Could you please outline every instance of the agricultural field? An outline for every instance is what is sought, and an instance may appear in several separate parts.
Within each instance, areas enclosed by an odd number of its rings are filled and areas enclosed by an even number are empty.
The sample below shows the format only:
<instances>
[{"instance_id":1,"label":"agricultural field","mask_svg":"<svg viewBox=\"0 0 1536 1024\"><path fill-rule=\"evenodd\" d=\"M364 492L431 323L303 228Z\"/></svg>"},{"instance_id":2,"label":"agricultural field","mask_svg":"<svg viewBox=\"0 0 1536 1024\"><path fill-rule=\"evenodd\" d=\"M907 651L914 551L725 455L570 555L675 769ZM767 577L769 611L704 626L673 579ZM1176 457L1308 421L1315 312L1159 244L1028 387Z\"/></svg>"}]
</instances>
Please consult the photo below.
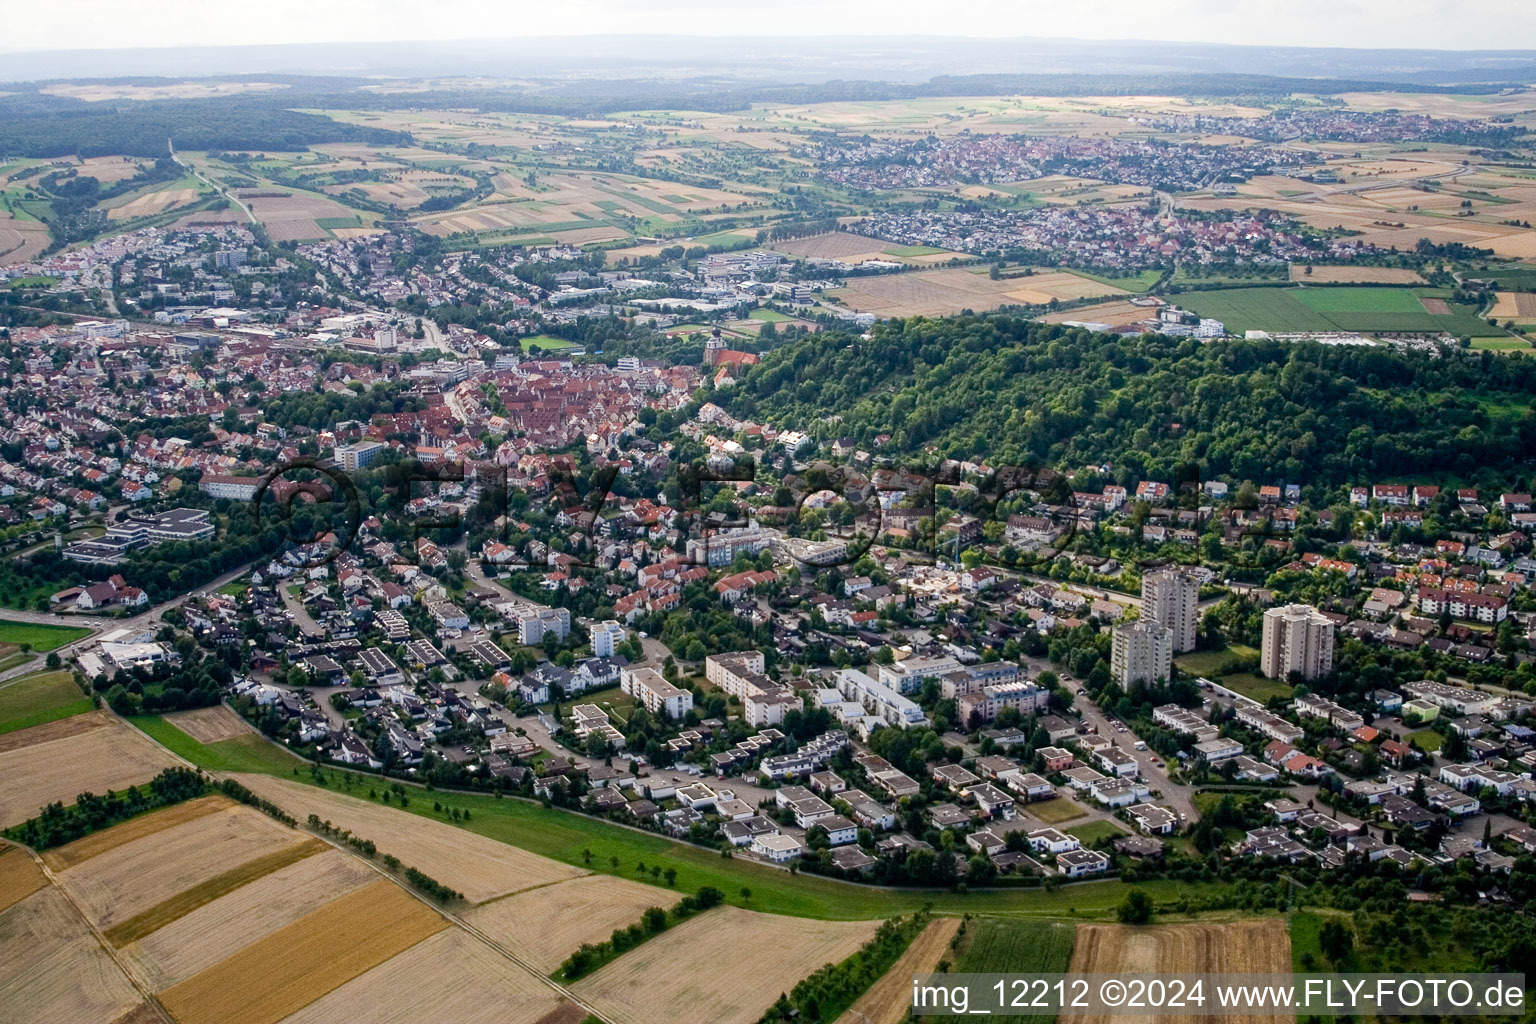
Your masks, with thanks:
<instances>
[{"instance_id":1,"label":"agricultural field","mask_svg":"<svg viewBox=\"0 0 1536 1024\"><path fill-rule=\"evenodd\" d=\"M844 287L829 293L850 309L889 317L954 315L966 309L981 313L1007 305L1043 305L1054 299L1064 301L1094 297L1124 295L1125 290L1068 272L1044 272L1025 277L992 279L986 269L952 268L849 279Z\"/></svg>"},{"instance_id":2,"label":"agricultural field","mask_svg":"<svg viewBox=\"0 0 1536 1024\"><path fill-rule=\"evenodd\" d=\"M54 872L63 872L114 849L205 816L227 811L234 804L224 796L210 795L175 804L133 817L107 829L93 832L65 845L44 851L41 855L45 864Z\"/></svg>"},{"instance_id":3,"label":"agricultural field","mask_svg":"<svg viewBox=\"0 0 1536 1024\"><path fill-rule=\"evenodd\" d=\"M1076 322L1103 323L1115 327L1135 324L1156 316L1156 308L1135 305L1125 299L1049 313L1039 317L1041 321L1049 323Z\"/></svg>"},{"instance_id":4,"label":"agricultural field","mask_svg":"<svg viewBox=\"0 0 1536 1024\"><path fill-rule=\"evenodd\" d=\"M0 644L30 645L32 650L44 653L89 636L96 631L91 627L61 626L0 620Z\"/></svg>"},{"instance_id":5,"label":"agricultural field","mask_svg":"<svg viewBox=\"0 0 1536 1024\"><path fill-rule=\"evenodd\" d=\"M834 259L853 264L876 260L924 265L944 262L952 258L963 255L939 248L927 246L901 245L862 235L840 231L771 243L766 247L775 251L802 258Z\"/></svg>"},{"instance_id":6,"label":"agricultural field","mask_svg":"<svg viewBox=\"0 0 1536 1024\"><path fill-rule=\"evenodd\" d=\"M172 752L206 769L213 771L288 773L305 762L252 729L247 729L243 734L209 743L200 742L170 721L173 716L138 716L132 720L134 725Z\"/></svg>"},{"instance_id":7,"label":"agricultural field","mask_svg":"<svg viewBox=\"0 0 1536 1024\"><path fill-rule=\"evenodd\" d=\"M107 216L113 220L129 220L160 215L178 207L190 205L198 200L200 191L195 187L173 187L150 191L136 196L130 196L120 203L107 208Z\"/></svg>"},{"instance_id":8,"label":"agricultural field","mask_svg":"<svg viewBox=\"0 0 1536 1024\"><path fill-rule=\"evenodd\" d=\"M876 922L823 922L758 913L725 906L694 917L636 948L572 986L572 991L614 1024L650 1024L657 1020L678 1024L750 1024L758 1019L778 995L824 964L840 962L875 934ZM705 970L677 971L677 964L709 965Z\"/></svg>"},{"instance_id":9,"label":"agricultural field","mask_svg":"<svg viewBox=\"0 0 1536 1024\"><path fill-rule=\"evenodd\" d=\"M156 991L178 984L238 952L241 948L295 922L320 906L377 880L379 876L357 857L334 850L307 857L256 879L197 908L122 948L122 954Z\"/></svg>"},{"instance_id":10,"label":"agricultural field","mask_svg":"<svg viewBox=\"0 0 1536 1024\"><path fill-rule=\"evenodd\" d=\"M199 743L210 744L253 734L252 728L226 705L220 705L169 714L163 718Z\"/></svg>"},{"instance_id":11,"label":"agricultural field","mask_svg":"<svg viewBox=\"0 0 1536 1024\"><path fill-rule=\"evenodd\" d=\"M366 226L360 220L357 212L327 197L289 188L272 186L238 190L233 193L262 224L274 242L322 239L333 237L332 227L347 225Z\"/></svg>"},{"instance_id":12,"label":"agricultural field","mask_svg":"<svg viewBox=\"0 0 1536 1024\"><path fill-rule=\"evenodd\" d=\"M37 863L25 849L11 844L0 844L0 913L47 885L47 880Z\"/></svg>"},{"instance_id":13,"label":"agricultural field","mask_svg":"<svg viewBox=\"0 0 1536 1024\"><path fill-rule=\"evenodd\" d=\"M61 891L48 885L0 912L0 1018L11 1024L78 1024L115 1021L142 1003L142 996L94 936Z\"/></svg>"},{"instance_id":14,"label":"agricultural field","mask_svg":"<svg viewBox=\"0 0 1536 1024\"><path fill-rule=\"evenodd\" d=\"M909 1019L912 1002L912 975L932 972L942 960L950 956L950 944L955 939L962 922L960 918L944 917L932 919L891 968L838 1018L837 1024L901 1024Z\"/></svg>"},{"instance_id":15,"label":"agricultural field","mask_svg":"<svg viewBox=\"0 0 1536 1024\"><path fill-rule=\"evenodd\" d=\"M1135 927L1118 925L1086 924L1078 926L1069 967L1072 973L1102 973L1122 976L1162 972L1211 973L1289 973L1292 964L1290 940L1284 919L1274 917L1225 923L1205 923ZM1208 1019L1248 1022L1270 1021L1275 1018L1233 1014ZM1110 1015L1074 1017L1090 1024L1106 1024L1117 1019Z\"/></svg>"},{"instance_id":16,"label":"agricultural field","mask_svg":"<svg viewBox=\"0 0 1536 1024\"><path fill-rule=\"evenodd\" d=\"M441 1021L456 1024L532 1024L549 1019L576 1024L586 1015L538 979L461 930L453 929L435 934L348 981L283 1020L283 1024L417 1024L422 1021ZM569 1012L554 1018L563 1008Z\"/></svg>"},{"instance_id":17,"label":"agricultural field","mask_svg":"<svg viewBox=\"0 0 1536 1024\"><path fill-rule=\"evenodd\" d=\"M1423 285L1425 281L1417 271L1401 268L1343 265L1339 266L1305 265L1294 264L1289 267L1290 280L1294 283Z\"/></svg>"},{"instance_id":18,"label":"agricultural field","mask_svg":"<svg viewBox=\"0 0 1536 1024\"><path fill-rule=\"evenodd\" d=\"M644 911L651 907L667 908L677 901L677 892L609 876L591 875L539 887L499 899L467 912L464 919L498 943L505 946L543 973L552 973L568 955L583 944L605 941L615 929L625 928L640 919Z\"/></svg>"},{"instance_id":19,"label":"agricultural field","mask_svg":"<svg viewBox=\"0 0 1536 1024\"><path fill-rule=\"evenodd\" d=\"M1498 292L1496 302L1488 314L1499 319L1536 319L1536 293L1526 292Z\"/></svg>"},{"instance_id":20,"label":"agricultural field","mask_svg":"<svg viewBox=\"0 0 1536 1024\"><path fill-rule=\"evenodd\" d=\"M444 884L463 893L471 903L478 903L511 893L577 877L584 871L490 840L443 822L410 815L403 811L296 782L257 775L241 775L239 780L259 795L273 801L302 822L312 812L335 826L376 842L381 852L399 857L404 864L416 866ZM413 793L415 801L431 797L428 793Z\"/></svg>"},{"instance_id":21,"label":"agricultural field","mask_svg":"<svg viewBox=\"0 0 1536 1024\"><path fill-rule=\"evenodd\" d=\"M967 922L957 950L947 954L952 973L1065 973L1073 953L1074 927L1069 924L1043 924L988 917L980 917ZM1053 1018L1049 1014L1019 1018L1031 1024L1052 1024ZM956 1016L937 1016L930 1018L934 1024L956 1024L967 1018ZM910 987L907 992L908 1005L911 1000Z\"/></svg>"},{"instance_id":22,"label":"agricultural field","mask_svg":"<svg viewBox=\"0 0 1536 1024\"><path fill-rule=\"evenodd\" d=\"M180 1024L274 1024L349 981L450 926L446 919L390 881L380 880L346 894L254 942L229 957L158 994L160 1001Z\"/></svg>"},{"instance_id":23,"label":"agricultural field","mask_svg":"<svg viewBox=\"0 0 1536 1024\"><path fill-rule=\"evenodd\" d=\"M94 708L94 702L77 685L70 670L58 670L29 675L0 685L0 734L24 729L88 712Z\"/></svg>"},{"instance_id":24,"label":"agricultural field","mask_svg":"<svg viewBox=\"0 0 1536 1024\"><path fill-rule=\"evenodd\" d=\"M1449 291L1430 289L1343 287L1321 288L1244 288L1188 293L1180 297L1180 303L1201 316L1223 320L1229 332L1239 335L1251 329L1278 332L1442 332L1455 336L1504 336L1504 332L1491 326L1476 315L1474 309L1448 302Z\"/></svg>"},{"instance_id":25,"label":"agricultural field","mask_svg":"<svg viewBox=\"0 0 1536 1024\"><path fill-rule=\"evenodd\" d=\"M179 763L169 754L116 719L99 711L4 734L4 749L0 751L0 777L7 781L0 789L0 827L8 827L35 815L43 805L56 801L72 804L79 793L87 791L98 793L147 781L162 769Z\"/></svg>"},{"instance_id":26,"label":"agricultural field","mask_svg":"<svg viewBox=\"0 0 1536 1024\"><path fill-rule=\"evenodd\" d=\"M95 925L111 934L112 929L232 869L306 841L302 836L258 812L237 803L133 839L115 848L104 850L59 874L60 884L85 911Z\"/></svg>"}]
</instances>

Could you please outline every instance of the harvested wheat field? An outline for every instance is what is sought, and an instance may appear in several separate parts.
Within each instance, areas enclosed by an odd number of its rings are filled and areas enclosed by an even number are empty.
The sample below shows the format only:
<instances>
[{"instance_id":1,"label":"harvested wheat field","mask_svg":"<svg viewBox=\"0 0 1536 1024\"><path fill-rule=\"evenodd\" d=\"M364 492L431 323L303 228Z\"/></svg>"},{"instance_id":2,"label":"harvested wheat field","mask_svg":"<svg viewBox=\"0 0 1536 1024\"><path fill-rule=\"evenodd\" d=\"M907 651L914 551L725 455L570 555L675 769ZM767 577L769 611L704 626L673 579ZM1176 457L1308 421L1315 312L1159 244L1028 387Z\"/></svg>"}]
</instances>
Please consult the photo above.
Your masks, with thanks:
<instances>
[{"instance_id":1,"label":"harvested wheat field","mask_svg":"<svg viewBox=\"0 0 1536 1024\"><path fill-rule=\"evenodd\" d=\"M468 913L465 920L542 971L549 974L572 952L584 943L606 940L615 929L627 927L638 920L648 907L666 907L675 902L676 893L613 876L589 875L498 899Z\"/></svg>"},{"instance_id":2,"label":"harvested wheat field","mask_svg":"<svg viewBox=\"0 0 1536 1024\"><path fill-rule=\"evenodd\" d=\"M833 293L850 309L893 317L953 315L966 308L980 313L1006 305L1044 304L1053 299L1067 300L1103 296L1121 296L1129 294L1122 289L1066 272L1051 272L993 280L985 270L954 268L850 279L845 287Z\"/></svg>"},{"instance_id":3,"label":"harvested wheat field","mask_svg":"<svg viewBox=\"0 0 1536 1024\"><path fill-rule=\"evenodd\" d=\"M847 232L840 231L771 243L771 249L804 258L835 259L843 260L853 256L863 259L880 257L883 251L894 244L879 239Z\"/></svg>"},{"instance_id":4,"label":"harvested wheat field","mask_svg":"<svg viewBox=\"0 0 1536 1024\"><path fill-rule=\"evenodd\" d=\"M0 734L0 754L21 748L81 734L110 725L114 719L104 711L91 711L22 729Z\"/></svg>"},{"instance_id":5,"label":"harvested wheat field","mask_svg":"<svg viewBox=\"0 0 1536 1024\"><path fill-rule=\"evenodd\" d=\"M1138 306L1127 301L1121 300L1050 313L1038 318L1043 323L1061 323L1067 321L1095 323L1106 323L1113 327L1133 324L1156 317L1156 307Z\"/></svg>"},{"instance_id":6,"label":"harvested wheat field","mask_svg":"<svg viewBox=\"0 0 1536 1024\"><path fill-rule=\"evenodd\" d=\"M142 1003L142 997L88 929L64 896L51 886L36 892L0 914L0 1019L10 1024L109 1024Z\"/></svg>"},{"instance_id":7,"label":"harvested wheat field","mask_svg":"<svg viewBox=\"0 0 1536 1024\"><path fill-rule=\"evenodd\" d=\"M239 952L161 993L159 999L181 1024L273 1024L448 926L447 920L389 880L380 880L342 897L242 948Z\"/></svg>"},{"instance_id":8,"label":"harvested wheat field","mask_svg":"<svg viewBox=\"0 0 1536 1024\"><path fill-rule=\"evenodd\" d=\"M586 872L435 820L313 786L261 775L238 775L239 780L257 794L272 801L303 822L311 812L339 827L376 843L381 854L391 854L465 895L467 900L476 904L504 894L581 876Z\"/></svg>"},{"instance_id":9,"label":"harvested wheat field","mask_svg":"<svg viewBox=\"0 0 1536 1024\"><path fill-rule=\"evenodd\" d=\"M0 754L0 777L7 781L0 789L0 827L11 826L37 814L44 805L57 801L72 805L80 792L102 793L147 781L163 769L181 763L153 742L115 719L104 719L103 726L60 738L28 744L24 741L31 728L10 734L21 745Z\"/></svg>"},{"instance_id":10,"label":"harvested wheat field","mask_svg":"<svg viewBox=\"0 0 1536 1024\"><path fill-rule=\"evenodd\" d=\"M109 218L116 220L157 215L177 206L186 205L196 201L198 197L198 190L194 188L180 188L146 193L107 211Z\"/></svg>"},{"instance_id":11,"label":"harvested wheat field","mask_svg":"<svg viewBox=\"0 0 1536 1024\"><path fill-rule=\"evenodd\" d=\"M101 831L92 833L68 844L42 853L43 860L53 871L64 871L115 848L156 833L232 807L234 803L222 795L213 794L147 813Z\"/></svg>"},{"instance_id":12,"label":"harvested wheat field","mask_svg":"<svg viewBox=\"0 0 1536 1024\"><path fill-rule=\"evenodd\" d=\"M657 936L570 987L574 993L614 1024L652 1024L656 1021L687 1024L751 1024L784 992L824 964L842 961L873 936L879 921L833 922L769 915L726 906L711 910ZM702 965L696 970L677 970L677 965Z\"/></svg>"},{"instance_id":13,"label":"harvested wheat field","mask_svg":"<svg viewBox=\"0 0 1536 1024\"><path fill-rule=\"evenodd\" d=\"M945 956L961 922L960 918L947 917L932 920L890 969L839 1018L837 1024L899 1024L909 1019L912 1002L912 978L914 974L931 972Z\"/></svg>"},{"instance_id":14,"label":"harvested wheat field","mask_svg":"<svg viewBox=\"0 0 1536 1024\"><path fill-rule=\"evenodd\" d=\"M60 874L59 881L99 928L108 929L246 863L303 842L308 838L240 804L126 842Z\"/></svg>"},{"instance_id":15,"label":"harvested wheat field","mask_svg":"<svg viewBox=\"0 0 1536 1024\"><path fill-rule=\"evenodd\" d=\"M215 706L168 714L163 717L189 736L201 743L208 744L254 733L253 729L227 706L220 704Z\"/></svg>"},{"instance_id":16,"label":"harvested wheat field","mask_svg":"<svg viewBox=\"0 0 1536 1024\"><path fill-rule=\"evenodd\" d=\"M1333 283L1408 284L1425 284L1424 279L1414 270L1402 268L1360 266L1326 266L1312 265L1310 274L1306 265L1292 264L1289 269L1292 282Z\"/></svg>"},{"instance_id":17,"label":"harvested wheat field","mask_svg":"<svg viewBox=\"0 0 1536 1024\"><path fill-rule=\"evenodd\" d=\"M179 983L235 954L243 947L297 921L328 902L378 879L378 874L360 860L338 850L329 850L269 873L198 908L122 949L122 954L156 992Z\"/></svg>"},{"instance_id":18,"label":"harvested wheat field","mask_svg":"<svg viewBox=\"0 0 1536 1024\"><path fill-rule=\"evenodd\" d=\"M1531 318L1536 317L1536 293L1520 292L1498 292L1496 302L1488 314L1498 319Z\"/></svg>"},{"instance_id":19,"label":"harvested wheat field","mask_svg":"<svg viewBox=\"0 0 1536 1024\"><path fill-rule=\"evenodd\" d=\"M0 844L0 913L14 905L48 884L39 866L29 853L22 848L6 844Z\"/></svg>"},{"instance_id":20,"label":"harvested wheat field","mask_svg":"<svg viewBox=\"0 0 1536 1024\"><path fill-rule=\"evenodd\" d=\"M433 936L355 978L285 1019L284 1024L353 1024L359 1020L374 1024L416 1024L423 1021L441 1021L456 1024L534 1024L557 1009L564 1000L553 988L462 930L452 929Z\"/></svg>"},{"instance_id":21,"label":"harvested wheat field","mask_svg":"<svg viewBox=\"0 0 1536 1024\"><path fill-rule=\"evenodd\" d=\"M1069 969L1072 973L1105 973L1125 977L1136 974L1167 973L1289 973L1291 969L1290 942L1284 919L1277 917L1222 923L1200 923L1144 927L1097 924L1078 926ZM1160 1024L1198 1020L1194 1017L1167 1014L1140 1016L1072 1016L1073 1024L1126 1024L1156 1021ZM1202 1021L1226 1021L1235 1024L1259 1024L1294 1018L1236 1014L1197 1018Z\"/></svg>"}]
</instances>

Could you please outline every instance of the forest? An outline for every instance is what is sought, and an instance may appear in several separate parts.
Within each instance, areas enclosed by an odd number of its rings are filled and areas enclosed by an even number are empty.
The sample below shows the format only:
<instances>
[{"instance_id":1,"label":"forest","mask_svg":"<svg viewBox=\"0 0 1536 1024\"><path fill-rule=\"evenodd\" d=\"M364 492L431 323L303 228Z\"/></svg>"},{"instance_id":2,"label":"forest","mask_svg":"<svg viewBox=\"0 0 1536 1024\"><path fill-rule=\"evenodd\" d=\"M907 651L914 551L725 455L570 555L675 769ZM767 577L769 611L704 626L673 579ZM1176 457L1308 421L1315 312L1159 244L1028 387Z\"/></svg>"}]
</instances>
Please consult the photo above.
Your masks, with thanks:
<instances>
[{"instance_id":1,"label":"forest","mask_svg":"<svg viewBox=\"0 0 1536 1024\"><path fill-rule=\"evenodd\" d=\"M214 101L179 101L159 103L100 103L85 109L72 108L44 111L0 106L0 153L31 158L120 155L155 157L167 155L167 140L182 150L248 150L297 151L317 143L362 142L374 145L397 145L410 141L405 133L342 123L328 117L291 110L239 105Z\"/></svg>"},{"instance_id":2,"label":"forest","mask_svg":"<svg viewBox=\"0 0 1536 1024\"><path fill-rule=\"evenodd\" d=\"M1179 478L1176 469L1195 464L1204 476L1325 486L1393 479L1509 481L1536 452L1536 419L1527 399L1536 383L1536 361L1494 358L1490 353L1451 354L1255 341L1209 343L1154 335L1123 337L1008 317L941 319L918 318L879 325L866 341L848 334L824 333L768 352L739 387L714 399L740 418L827 438L844 437L887 454L965 459L1070 470L1104 466L1117 483Z\"/></svg>"}]
</instances>

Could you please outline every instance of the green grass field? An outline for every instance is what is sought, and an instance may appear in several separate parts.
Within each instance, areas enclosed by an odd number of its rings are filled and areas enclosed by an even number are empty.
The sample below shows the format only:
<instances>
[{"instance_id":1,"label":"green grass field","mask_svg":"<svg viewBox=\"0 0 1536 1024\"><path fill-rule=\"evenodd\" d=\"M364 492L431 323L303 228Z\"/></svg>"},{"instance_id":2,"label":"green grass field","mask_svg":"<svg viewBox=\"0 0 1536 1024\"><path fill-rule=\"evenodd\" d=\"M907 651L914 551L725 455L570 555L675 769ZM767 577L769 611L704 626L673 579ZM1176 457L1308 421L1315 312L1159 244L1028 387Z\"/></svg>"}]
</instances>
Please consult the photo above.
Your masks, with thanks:
<instances>
[{"instance_id":1,"label":"green grass field","mask_svg":"<svg viewBox=\"0 0 1536 1024\"><path fill-rule=\"evenodd\" d=\"M286 775L305 762L258 735L252 734L206 744L196 740L160 716L137 716L129 720L163 746L194 764L212 771L246 772Z\"/></svg>"},{"instance_id":2,"label":"green grass field","mask_svg":"<svg viewBox=\"0 0 1536 1024\"><path fill-rule=\"evenodd\" d=\"M1215 679L1224 666L1236 659L1258 655L1257 651L1250 647L1234 643L1223 650L1199 651L1181 655L1175 658L1175 663L1182 672L1196 676Z\"/></svg>"},{"instance_id":3,"label":"green grass field","mask_svg":"<svg viewBox=\"0 0 1536 1024\"><path fill-rule=\"evenodd\" d=\"M1450 292L1444 289L1347 286L1296 288L1239 288L1187 293L1179 297L1180 304L1201 315L1223 321L1230 333L1240 334L1248 330L1292 331L1445 332L1454 336L1503 337L1503 333L1478 317L1472 307L1452 303L1448 314L1431 314L1420 301L1420 297L1449 299Z\"/></svg>"},{"instance_id":4,"label":"green grass field","mask_svg":"<svg viewBox=\"0 0 1536 1024\"><path fill-rule=\"evenodd\" d=\"M521 338L521 349L526 353L530 351L531 347L536 345L546 351L554 351L577 347L575 343L568 340L542 334Z\"/></svg>"},{"instance_id":5,"label":"green grass field","mask_svg":"<svg viewBox=\"0 0 1536 1024\"><path fill-rule=\"evenodd\" d=\"M758 308L750 311L748 315L749 319L763 322L776 323L790 321L795 318L772 309Z\"/></svg>"},{"instance_id":6,"label":"green grass field","mask_svg":"<svg viewBox=\"0 0 1536 1024\"><path fill-rule=\"evenodd\" d=\"M49 625L0 620L0 644L29 644L34 651L46 653L64 645L91 635L92 629L80 627Z\"/></svg>"},{"instance_id":7,"label":"green grass field","mask_svg":"<svg viewBox=\"0 0 1536 1024\"><path fill-rule=\"evenodd\" d=\"M0 687L0 733L6 733L54 721L92 710L95 703L81 691L69 670L58 670L29 675Z\"/></svg>"},{"instance_id":8,"label":"green grass field","mask_svg":"<svg viewBox=\"0 0 1536 1024\"><path fill-rule=\"evenodd\" d=\"M884 254L899 257L913 257L940 254L949 251L942 248L922 245L894 245L881 250Z\"/></svg>"},{"instance_id":9,"label":"green grass field","mask_svg":"<svg viewBox=\"0 0 1536 1024\"><path fill-rule=\"evenodd\" d=\"M950 959L950 973L987 974L1065 973L1069 965L1075 939L1075 927L1070 924L1047 924L989 917L980 917L967 922L965 934L958 937L959 949ZM1056 1019L1054 1013L1034 1016L1008 1016L1009 1021L1024 1021L1030 1024L1052 1024ZM920 1019L933 1024L956 1024L971 1017L954 1016L925 1016Z\"/></svg>"},{"instance_id":10,"label":"green grass field","mask_svg":"<svg viewBox=\"0 0 1536 1024\"><path fill-rule=\"evenodd\" d=\"M1120 838L1128 833L1113 823L1103 819L1097 819L1076 826L1068 827L1065 831L1070 834L1077 837L1084 846L1091 846L1103 838Z\"/></svg>"},{"instance_id":11,"label":"green grass field","mask_svg":"<svg viewBox=\"0 0 1536 1024\"><path fill-rule=\"evenodd\" d=\"M1261 703L1265 703L1273 697L1288 699L1293 696L1294 688L1284 682L1268 679L1253 673L1242 673L1224 677L1219 680L1220 684Z\"/></svg>"},{"instance_id":12,"label":"green grass field","mask_svg":"<svg viewBox=\"0 0 1536 1024\"><path fill-rule=\"evenodd\" d=\"M1432 753L1440 750L1443 743L1444 737L1438 732L1432 729L1423 729L1407 734L1406 738L1411 746L1418 750Z\"/></svg>"},{"instance_id":13,"label":"green grass field","mask_svg":"<svg viewBox=\"0 0 1536 1024\"><path fill-rule=\"evenodd\" d=\"M1025 810L1028 814L1043 822L1053 825L1083 817L1086 812L1070 798L1057 797L1052 799L1035 802L1026 805Z\"/></svg>"},{"instance_id":14,"label":"green grass field","mask_svg":"<svg viewBox=\"0 0 1536 1024\"><path fill-rule=\"evenodd\" d=\"M1488 338L1479 337L1472 339L1471 348L1475 350L1484 350L1520 354L1536 354L1530 343L1522 339L1511 337Z\"/></svg>"}]
</instances>

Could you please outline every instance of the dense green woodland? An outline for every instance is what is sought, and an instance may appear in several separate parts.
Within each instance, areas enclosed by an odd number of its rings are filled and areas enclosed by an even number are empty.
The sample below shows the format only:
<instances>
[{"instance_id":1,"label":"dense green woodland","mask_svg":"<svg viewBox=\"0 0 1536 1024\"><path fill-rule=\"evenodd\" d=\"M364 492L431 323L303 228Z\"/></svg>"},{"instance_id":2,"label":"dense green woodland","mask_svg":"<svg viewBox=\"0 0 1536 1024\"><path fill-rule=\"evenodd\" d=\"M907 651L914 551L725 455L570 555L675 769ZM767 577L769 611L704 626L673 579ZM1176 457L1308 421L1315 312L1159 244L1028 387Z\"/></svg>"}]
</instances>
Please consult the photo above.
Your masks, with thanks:
<instances>
[{"instance_id":1,"label":"dense green woodland","mask_svg":"<svg viewBox=\"0 0 1536 1024\"><path fill-rule=\"evenodd\" d=\"M213 101L172 101L161 103L126 102L93 104L89 109L40 112L0 105L0 154L36 158L119 155L154 157L166 155L168 138L180 150L255 149L274 151L299 151L314 143L362 142L374 145L396 145L410 141L404 133L343 123L324 116L283 109L263 109Z\"/></svg>"},{"instance_id":2,"label":"dense green woodland","mask_svg":"<svg viewBox=\"0 0 1536 1024\"><path fill-rule=\"evenodd\" d=\"M1252 341L1205 343L1156 335L1121 337L1006 317L894 321L876 328L868 341L837 333L812 336L767 354L735 391L715 398L737 416L826 438L850 436L869 447L882 432L893 435L884 451L1074 469L1110 461L1117 480L1174 479L1176 465L1196 462L1205 476L1329 485L1395 478L1470 477L1482 470L1507 475L1536 452L1536 419L1528 398L1536 389L1536 361L1482 354L1441 356L1385 349Z\"/></svg>"}]
</instances>

